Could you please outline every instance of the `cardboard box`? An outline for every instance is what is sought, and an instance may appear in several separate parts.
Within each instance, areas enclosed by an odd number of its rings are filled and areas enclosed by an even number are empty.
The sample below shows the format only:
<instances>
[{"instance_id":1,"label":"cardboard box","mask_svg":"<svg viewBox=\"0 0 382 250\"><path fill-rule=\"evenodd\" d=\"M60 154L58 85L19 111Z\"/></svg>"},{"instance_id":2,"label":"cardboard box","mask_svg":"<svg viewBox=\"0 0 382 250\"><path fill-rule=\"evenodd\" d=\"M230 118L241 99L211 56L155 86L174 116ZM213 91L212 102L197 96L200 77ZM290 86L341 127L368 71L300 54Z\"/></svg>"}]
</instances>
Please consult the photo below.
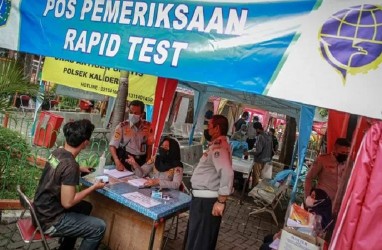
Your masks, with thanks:
<instances>
[{"instance_id":1,"label":"cardboard box","mask_svg":"<svg viewBox=\"0 0 382 250\"><path fill-rule=\"evenodd\" d=\"M284 228L282 231L279 247L278 249L281 250L323 250L327 249L324 243L325 243L322 239L305 234L302 233L296 230L288 228Z\"/></svg>"}]
</instances>

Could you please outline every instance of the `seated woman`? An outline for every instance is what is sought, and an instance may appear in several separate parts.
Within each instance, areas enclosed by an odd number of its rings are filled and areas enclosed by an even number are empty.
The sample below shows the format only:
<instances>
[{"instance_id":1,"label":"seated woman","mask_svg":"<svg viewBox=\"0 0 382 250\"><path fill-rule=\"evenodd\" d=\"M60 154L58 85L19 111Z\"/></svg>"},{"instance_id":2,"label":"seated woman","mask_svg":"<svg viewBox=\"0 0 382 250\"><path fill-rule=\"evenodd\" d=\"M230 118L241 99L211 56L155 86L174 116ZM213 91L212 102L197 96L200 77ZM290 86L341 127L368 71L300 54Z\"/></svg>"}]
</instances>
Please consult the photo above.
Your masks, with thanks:
<instances>
[{"instance_id":1,"label":"seated woman","mask_svg":"<svg viewBox=\"0 0 382 250\"><path fill-rule=\"evenodd\" d=\"M174 139L169 137L165 137L162 141L159 148L158 152L154 160L150 160L142 166L136 163L133 157L129 156L128 163L133 166L135 175L139 177L143 177L150 176L152 179L147 180L144 185L149 187L154 186L159 186L161 188L179 189L182 182L183 174L183 165L180 160L180 150L179 143Z\"/></svg>"},{"instance_id":2,"label":"seated woman","mask_svg":"<svg viewBox=\"0 0 382 250\"><path fill-rule=\"evenodd\" d=\"M324 234L330 227L334 226L333 222L332 213L332 206L331 201L327 194L323 189L313 188L310 193L310 196L307 197L305 203L306 210L311 213L321 216L321 227ZM264 238L263 243L260 248L260 250L268 250L272 249L268 246L276 239L281 237L281 230L279 232L273 235L268 235Z\"/></svg>"},{"instance_id":3,"label":"seated woman","mask_svg":"<svg viewBox=\"0 0 382 250\"><path fill-rule=\"evenodd\" d=\"M305 203L307 210L311 213L316 214L321 216L321 226L324 231L330 226L331 226L333 218L332 215L332 204L330 199L325 191L321 189L316 188L311 190L310 196L307 197Z\"/></svg>"}]
</instances>

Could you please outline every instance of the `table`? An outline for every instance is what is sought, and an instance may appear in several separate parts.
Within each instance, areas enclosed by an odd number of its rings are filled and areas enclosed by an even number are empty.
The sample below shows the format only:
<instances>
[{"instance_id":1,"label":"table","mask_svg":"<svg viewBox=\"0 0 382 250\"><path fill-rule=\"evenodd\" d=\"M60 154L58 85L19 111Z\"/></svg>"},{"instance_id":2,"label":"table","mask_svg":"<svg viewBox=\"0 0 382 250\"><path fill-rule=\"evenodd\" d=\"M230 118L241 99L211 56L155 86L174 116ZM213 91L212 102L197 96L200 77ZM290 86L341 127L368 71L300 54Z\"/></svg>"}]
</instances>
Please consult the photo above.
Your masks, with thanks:
<instances>
[{"instance_id":1,"label":"table","mask_svg":"<svg viewBox=\"0 0 382 250\"><path fill-rule=\"evenodd\" d=\"M240 158L234 157L232 157L232 164L233 170L247 175L247 176L245 179L245 180L242 192L240 198L240 204L243 204L243 200L245 189L252 172L253 166L253 160L251 159L245 160Z\"/></svg>"},{"instance_id":2,"label":"table","mask_svg":"<svg viewBox=\"0 0 382 250\"><path fill-rule=\"evenodd\" d=\"M107 227L103 241L111 249L161 249L165 225L166 220L180 213L188 210L191 202L191 196L176 190L166 190L162 193L171 197L170 200L157 199L161 204L148 208L124 197L122 194L138 192L150 198L152 190L150 188L140 189L125 182L132 178L137 178L134 176L127 177L120 179L116 179L109 176L109 183L104 188L90 194L88 197L93 206L92 216L93 215L106 221ZM95 173L93 173L81 178L81 183L85 186L90 186L94 183Z\"/></svg>"}]
</instances>

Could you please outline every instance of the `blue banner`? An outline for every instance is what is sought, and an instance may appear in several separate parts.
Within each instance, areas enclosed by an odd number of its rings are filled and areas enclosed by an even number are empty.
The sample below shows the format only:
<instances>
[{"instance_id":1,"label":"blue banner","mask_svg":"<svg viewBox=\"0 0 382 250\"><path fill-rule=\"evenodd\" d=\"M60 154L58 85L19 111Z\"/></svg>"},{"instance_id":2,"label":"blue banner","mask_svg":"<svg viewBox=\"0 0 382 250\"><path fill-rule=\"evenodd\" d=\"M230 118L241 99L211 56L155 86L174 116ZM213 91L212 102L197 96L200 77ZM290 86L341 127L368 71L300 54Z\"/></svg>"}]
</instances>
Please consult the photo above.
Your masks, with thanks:
<instances>
[{"instance_id":1,"label":"blue banner","mask_svg":"<svg viewBox=\"0 0 382 250\"><path fill-rule=\"evenodd\" d=\"M239 1L235 2L219 1L157 1L89 0L79 1L73 0L59 1L23 0L20 4L20 29L18 50L53 57L133 71L182 80L203 83L257 93L262 93L281 63L286 50L294 38L303 17L314 8L317 0L279 1Z\"/></svg>"}]
</instances>

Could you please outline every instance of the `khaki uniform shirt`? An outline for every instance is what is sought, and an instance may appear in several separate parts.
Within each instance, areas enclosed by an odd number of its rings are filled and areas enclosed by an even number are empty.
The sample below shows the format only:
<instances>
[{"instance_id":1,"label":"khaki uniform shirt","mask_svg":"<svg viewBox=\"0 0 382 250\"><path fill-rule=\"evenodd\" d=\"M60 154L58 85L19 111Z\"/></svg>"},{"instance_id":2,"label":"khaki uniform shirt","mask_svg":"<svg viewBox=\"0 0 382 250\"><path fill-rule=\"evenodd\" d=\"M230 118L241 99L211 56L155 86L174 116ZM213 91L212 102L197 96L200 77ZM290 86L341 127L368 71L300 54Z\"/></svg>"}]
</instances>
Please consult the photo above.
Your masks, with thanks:
<instances>
[{"instance_id":1,"label":"khaki uniform shirt","mask_svg":"<svg viewBox=\"0 0 382 250\"><path fill-rule=\"evenodd\" d=\"M149 122L145 121L141 121L139 127L133 126L131 127L129 121L124 121L119 124L116 128L113 136L109 144L109 145L117 148L121 145L122 146L126 146L126 151L134 155L146 155L147 145L153 145L153 134Z\"/></svg>"},{"instance_id":2,"label":"khaki uniform shirt","mask_svg":"<svg viewBox=\"0 0 382 250\"><path fill-rule=\"evenodd\" d=\"M305 196L309 196L312 186L313 180L317 179L317 184L316 188L322 189L327 193L333 203L343 172L344 168L344 164L339 164L333 154L326 154L318 156L316 160L313 164L308 173L306 177L305 184Z\"/></svg>"},{"instance_id":3,"label":"khaki uniform shirt","mask_svg":"<svg viewBox=\"0 0 382 250\"><path fill-rule=\"evenodd\" d=\"M212 142L206 152L204 152L198 164L195 169L191 178L192 188L198 190L205 190L218 191L218 195L230 195L232 192L233 178L232 159L230 147L226 136L221 136Z\"/></svg>"}]
</instances>

